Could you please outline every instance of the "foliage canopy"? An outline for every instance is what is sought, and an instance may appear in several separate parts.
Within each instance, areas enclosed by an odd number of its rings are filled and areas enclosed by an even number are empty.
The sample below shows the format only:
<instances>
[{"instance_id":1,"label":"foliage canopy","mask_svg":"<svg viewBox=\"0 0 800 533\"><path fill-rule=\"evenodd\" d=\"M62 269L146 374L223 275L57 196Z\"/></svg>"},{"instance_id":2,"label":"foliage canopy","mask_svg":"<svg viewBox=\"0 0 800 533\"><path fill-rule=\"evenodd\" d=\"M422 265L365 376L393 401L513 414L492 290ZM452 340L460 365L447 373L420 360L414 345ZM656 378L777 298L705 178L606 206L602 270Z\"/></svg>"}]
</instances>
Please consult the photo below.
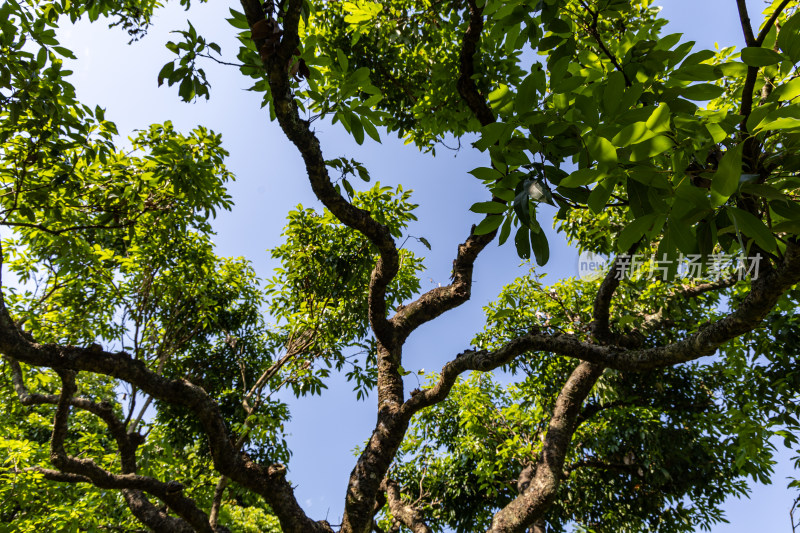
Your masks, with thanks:
<instances>
[{"instance_id":1,"label":"foliage canopy","mask_svg":"<svg viewBox=\"0 0 800 533\"><path fill-rule=\"evenodd\" d=\"M800 4L791 0L768 1L760 26L752 26L745 1L736 1L746 47L697 50L679 34L663 35L665 21L650 0L243 1L227 21L241 44L233 59L190 24L165 46L176 56L157 73L158 83L176 87L182 100L212 97L203 61L233 61L301 157L322 211L299 206L288 214L282 244L270 251L280 265L269 279L259 279L249 261L215 254L211 221L218 211L234 209L221 136L201 126L184 135L168 121L144 128L124 146L104 111L78 102L61 59L75 56L57 41L58 24L84 17L124 28L133 41L145 37L158 1L5 0L0 9L0 223L3 227L0 350L2 357L0 433L0 531L89 530L334 532L435 531L693 531L723 520L722 501L770 478L777 437L797 448L800 248ZM423 259L403 247L416 206L403 186L361 185L371 180L366 166L347 157L327 158L311 126L316 119L338 124L358 143L392 133L430 153L453 140L483 154L485 164L470 172L488 191L470 210L485 216L458 247L450 284L422 292ZM272 395L285 387L296 396L323 394L332 369L345 371L360 398L377 396L377 420L348 480L342 525L311 519L297 502L284 465L291 459L283 428L291 409ZM535 271L510 283L487 309L485 329L420 387L406 392L403 345L416 329L469 300L476 260L495 239L542 266L552 258L543 225L553 213L555 226L579 251L611 257L607 273L592 279L566 278L547 286ZM510 371L514 382L503 386L490 372Z\"/></svg>"}]
</instances>

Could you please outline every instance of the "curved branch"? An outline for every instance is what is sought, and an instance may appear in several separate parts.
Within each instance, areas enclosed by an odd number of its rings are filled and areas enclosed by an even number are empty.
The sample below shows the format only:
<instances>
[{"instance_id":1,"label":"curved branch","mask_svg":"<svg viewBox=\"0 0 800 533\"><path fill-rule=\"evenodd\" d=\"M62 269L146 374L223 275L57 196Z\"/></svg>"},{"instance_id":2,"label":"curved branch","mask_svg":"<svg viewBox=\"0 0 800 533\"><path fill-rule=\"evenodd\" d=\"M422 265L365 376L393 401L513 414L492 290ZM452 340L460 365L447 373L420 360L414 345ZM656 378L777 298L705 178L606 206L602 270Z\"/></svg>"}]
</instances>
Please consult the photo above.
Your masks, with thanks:
<instances>
[{"instance_id":1,"label":"curved branch","mask_svg":"<svg viewBox=\"0 0 800 533\"><path fill-rule=\"evenodd\" d=\"M236 453L228 437L228 432L216 402L201 388L185 380L167 379L151 371L140 361L134 360L124 352L114 354L106 352L95 345L89 348L38 344L27 338L14 324L5 308L0 293L0 350L4 355L32 365L52 368L56 370L85 371L107 375L135 385L142 391L160 400L188 408L199 420L208 438L215 469L245 487L262 496L273 509L281 522L283 530L288 533L331 532L330 526L324 521L316 522L308 518L297 503L292 487L285 477L286 469L282 464L263 467ZM97 472L96 486L101 482L112 488L133 488L147 491L152 486L131 474L125 474L121 481L103 477L102 472ZM161 499L161 492L152 492ZM180 504L179 500L171 500L175 504Z\"/></svg>"},{"instance_id":2,"label":"curved branch","mask_svg":"<svg viewBox=\"0 0 800 533\"><path fill-rule=\"evenodd\" d=\"M62 383L62 391L57 400L51 442L50 461L62 472L87 478L97 487L107 489L124 489L147 492L154 495L163 501L184 520L186 527L178 528L184 530L192 530L202 533L228 532L227 528L212 528L205 513L199 509L193 501L182 494L183 485L175 481L165 483L155 479L131 473L123 474L113 474L100 467L92 459L80 459L67 455L64 445L67 430L70 407L77 403L90 410L101 413L105 419L110 412L113 416L110 406L88 405L93 403L86 400L73 398L77 388L75 381L75 372L70 370L58 370ZM33 395L32 399L49 403L47 396ZM117 421L116 429L122 428L121 422Z\"/></svg>"},{"instance_id":3,"label":"curved branch","mask_svg":"<svg viewBox=\"0 0 800 533\"><path fill-rule=\"evenodd\" d=\"M423 520L420 510L407 503L402 500L400 488L396 481L386 478L381 485L381 489L385 491L389 508L394 518L414 533L432 533L431 529Z\"/></svg>"},{"instance_id":4,"label":"curved branch","mask_svg":"<svg viewBox=\"0 0 800 533\"><path fill-rule=\"evenodd\" d=\"M791 0L783 0L774 11L761 30L758 36L755 41L754 45L760 47L764 42L772 27L775 23L782 12L784 10Z\"/></svg>"},{"instance_id":5,"label":"curved branch","mask_svg":"<svg viewBox=\"0 0 800 533\"><path fill-rule=\"evenodd\" d=\"M474 60L484 23L483 18L483 8L477 6L475 0L468 0L469 16L469 24L462 41L462 46L459 57L460 63L460 76L457 83L458 92L482 125L485 126L497 120L487 103L485 98L478 91L473 78L475 71Z\"/></svg>"},{"instance_id":6,"label":"curved branch","mask_svg":"<svg viewBox=\"0 0 800 533\"><path fill-rule=\"evenodd\" d=\"M740 21L742 28L746 46L750 47L755 46L760 46L756 43L746 4L746 0L736 0Z\"/></svg>"},{"instance_id":7,"label":"curved branch","mask_svg":"<svg viewBox=\"0 0 800 533\"><path fill-rule=\"evenodd\" d=\"M312 189L315 195L339 221L365 235L378 250L379 258L371 274L369 297L369 319L377 339L387 346L393 345L392 329L386 317L386 289L399 270L399 254L389 228L373 219L369 212L354 206L343 198L335 189L329 176L318 138L310 129L309 122L301 119L294 97L287 63L300 43L297 34L302 5L302 0L289 0L285 10L283 36L276 52L265 57L265 61L273 106L280 126L287 138L296 146L303 159ZM257 23L264 20L263 11L259 0L241 0L251 28ZM251 13L262 13L259 19Z\"/></svg>"},{"instance_id":8,"label":"curved branch","mask_svg":"<svg viewBox=\"0 0 800 533\"><path fill-rule=\"evenodd\" d=\"M522 493L505 507L495 514L488 533L520 532L540 519L555 497L562 478L565 458L576 427L581 405L604 370L604 366L582 361L573 371L558 396L543 444L542 451L536 465L531 468L532 479Z\"/></svg>"},{"instance_id":9,"label":"curved branch","mask_svg":"<svg viewBox=\"0 0 800 533\"><path fill-rule=\"evenodd\" d=\"M583 341L577 335L542 333L539 329L513 339L497 350L467 350L445 365L436 384L429 389L412 391L411 398L404 403L400 411L400 416L408 420L417 412L442 400L447 396L459 375L468 370L489 371L504 365L526 352L542 352L565 356L623 371L643 371L689 361L713 354L724 343L755 328L775 305L780 297L791 287L800 281L800 247L790 244L787 248L783 263L751 283L751 290L737 309L721 319L707 325L685 339L668 345L644 349L628 350L615 346L601 345Z\"/></svg>"},{"instance_id":10,"label":"curved branch","mask_svg":"<svg viewBox=\"0 0 800 533\"><path fill-rule=\"evenodd\" d=\"M635 243L623 254L616 257L600 286L594 301L593 308L592 321L590 325L590 330L594 338L601 343L608 344L612 344L614 336L610 328L610 307L613 296L623 277L621 274L625 267L630 262L630 257L637 249L641 240Z\"/></svg>"},{"instance_id":11,"label":"curved branch","mask_svg":"<svg viewBox=\"0 0 800 533\"><path fill-rule=\"evenodd\" d=\"M473 235L474 225L466 241L458 246L457 256L453 263L452 283L444 287L437 287L425 293L413 302L403 307L392 317L391 322L397 332L400 342L404 340L419 326L434 319L447 311L456 307L470 299L471 295L473 269L474 263L481 252L495 238L495 233L480 235Z\"/></svg>"}]
</instances>

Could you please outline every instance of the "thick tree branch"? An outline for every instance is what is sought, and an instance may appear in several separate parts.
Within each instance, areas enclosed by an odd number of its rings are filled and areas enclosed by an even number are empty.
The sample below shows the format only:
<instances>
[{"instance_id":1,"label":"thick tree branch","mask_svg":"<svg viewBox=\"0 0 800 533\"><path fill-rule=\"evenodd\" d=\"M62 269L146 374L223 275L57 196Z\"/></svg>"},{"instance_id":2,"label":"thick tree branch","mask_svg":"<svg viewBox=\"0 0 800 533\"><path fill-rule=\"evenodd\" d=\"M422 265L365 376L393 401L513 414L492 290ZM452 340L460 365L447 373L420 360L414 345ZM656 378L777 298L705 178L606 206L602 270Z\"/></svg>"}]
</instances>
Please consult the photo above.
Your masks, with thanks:
<instances>
[{"instance_id":1,"label":"thick tree branch","mask_svg":"<svg viewBox=\"0 0 800 533\"><path fill-rule=\"evenodd\" d=\"M58 373L62 381L62 392L57 401L51 440L50 461L60 470L66 473L86 477L97 487L108 489L123 489L136 490L150 493L162 500L197 532L202 533L226 532L228 528L211 528L207 515L199 509L193 501L182 494L183 485L175 481L165 483L155 479L131 473L123 474L113 474L100 467L92 459L82 459L69 456L64 447L70 409L75 402L74 394L77 390L74 370L59 370ZM98 406L101 413L111 409L106 406ZM117 430L122 427L121 422L117 421ZM38 400L46 400L43 396L38 398ZM83 400L82 404L91 404Z\"/></svg>"},{"instance_id":2,"label":"thick tree branch","mask_svg":"<svg viewBox=\"0 0 800 533\"><path fill-rule=\"evenodd\" d=\"M582 362L575 368L558 396L545 438L540 458L534 468L531 481L522 493L505 507L496 513L488 532L493 533L522 533L542 516L554 499L562 478L565 458L574 432L577 426L577 420L583 402L604 370L602 366L591 363Z\"/></svg>"},{"instance_id":3,"label":"thick tree branch","mask_svg":"<svg viewBox=\"0 0 800 533\"><path fill-rule=\"evenodd\" d=\"M461 373L471 370L480 371L489 371L511 362L515 358L527 352L545 352L574 358L623 371L643 371L689 361L713 354L722 344L756 327L789 288L800 281L800 250L797 245L789 244L782 264L751 283L751 290L738 308L725 317L708 325L681 341L654 348L630 350L614 346L602 345L583 341L576 335L543 333L537 330L513 339L497 350L470 350L462 353L445 365L436 384L429 389L413 391L411 397L402 407L400 413L404 419L410 419L415 413L444 399ZM712 285L703 285L703 290L711 290Z\"/></svg>"},{"instance_id":4,"label":"thick tree branch","mask_svg":"<svg viewBox=\"0 0 800 533\"><path fill-rule=\"evenodd\" d=\"M459 245L457 254L453 264L452 283L444 287L438 287L422 295L415 301L403 307L391 320L397 331L400 342L404 341L417 327L462 304L470 298L474 263L480 253L496 237L496 232L480 235L473 235L474 225L467 240ZM495 122L496 118L484 98L479 92L474 82L475 68L475 59L483 28L482 8L477 7L474 0L470 0L468 4L469 8L469 25L463 37L459 58L460 70L457 88L461 97L483 126Z\"/></svg>"},{"instance_id":5,"label":"thick tree branch","mask_svg":"<svg viewBox=\"0 0 800 533\"><path fill-rule=\"evenodd\" d=\"M302 0L289 0L285 9L283 36L276 52L265 56L264 64L267 71L273 105L279 124L287 137L298 149L303 159L312 189L317 198L344 224L364 234L377 248L380 256L371 274L369 297L369 318L377 339L382 343L389 346L393 345L392 330L387 319L385 299L387 287L399 270L399 257L395 242L388 227L374 220L368 212L354 206L343 198L335 189L329 176L318 138L310 129L308 122L300 118L298 108L293 95L288 63L299 44L297 29L301 14ZM265 19L259 0L241 0L251 28ZM256 41L256 46L263 46L263 42Z\"/></svg>"},{"instance_id":6,"label":"thick tree branch","mask_svg":"<svg viewBox=\"0 0 800 533\"><path fill-rule=\"evenodd\" d=\"M185 380L171 380L158 375L148 369L143 362L134 360L124 352L113 354L104 351L98 347L82 348L71 346L47 345L37 344L28 338L15 326L4 305L0 293L0 353L31 365L52 368L57 370L85 371L107 375L133 384L145 393L163 401L189 408L201 423L208 438L215 469L240 484L263 496L281 521L284 531L293 533L320 532L331 532L330 526L324 521L318 523L309 519L298 505L291 486L285 478L285 467L278 465L263 467L252 462L235 451L228 437L228 432L217 405L203 389ZM151 486L133 477L123 478L124 482L103 478L102 473L98 473L98 480L114 487L148 490ZM152 493L161 499L161 493Z\"/></svg>"},{"instance_id":7,"label":"thick tree branch","mask_svg":"<svg viewBox=\"0 0 800 533\"><path fill-rule=\"evenodd\" d=\"M639 246L639 241L630 247L625 254L616 257L600 286L594 301L592 320L590 327L591 332L594 338L600 343L609 344L613 343L614 336L610 328L610 308L614 293L619 286L623 277L621 274L624 268L625 261L630 261L630 257Z\"/></svg>"},{"instance_id":8,"label":"thick tree branch","mask_svg":"<svg viewBox=\"0 0 800 533\"><path fill-rule=\"evenodd\" d=\"M397 331L399 340L404 340L419 326L434 319L447 311L456 307L469 300L471 293L474 262L483 249L494 239L495 233L480 235L473 235L471 229L469 238L463 243L458 246L458 252L453 264L452 283L446 286L434 288L422 295L416 300L400 309L391 320Z\"/></svg>"},{"instance_id":9,"label":"thick tree branch","mask_svg":"<svg viewBox=\"0 0 800 533\"><path fill-rule=\"evenodd\" d=\"M475 0L468 0L469 18L469 24L462 41L462 45L460 53L460 74L457 84L457 90L483 127L496 121L496 119L485 99L478 91L473 78L475 71L475 58L484 24L482 13L483 9L477 6Z\"/></svg>"}]
</instances>

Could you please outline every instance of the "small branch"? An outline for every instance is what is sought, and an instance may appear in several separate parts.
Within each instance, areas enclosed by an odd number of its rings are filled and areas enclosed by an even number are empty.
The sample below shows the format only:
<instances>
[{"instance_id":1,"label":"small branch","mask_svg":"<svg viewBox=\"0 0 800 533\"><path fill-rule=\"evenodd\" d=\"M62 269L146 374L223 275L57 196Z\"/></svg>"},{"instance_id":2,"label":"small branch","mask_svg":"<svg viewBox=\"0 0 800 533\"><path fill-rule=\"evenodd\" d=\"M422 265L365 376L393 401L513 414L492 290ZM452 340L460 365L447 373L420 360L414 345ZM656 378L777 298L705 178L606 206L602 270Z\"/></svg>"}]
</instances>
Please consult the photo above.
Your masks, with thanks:
<instances>
[{"instance_id":1,"label":"small branch","mask_svg":"<svg viewBox=\"0 0 800 533\"><path fill-rule=\"evenodd\" d=\"M792 0L783 0L778 6L764 25L754 43L755 46L761 46L777 20L781 13L790 2ZM742 2L745 0L737 0Z\"/></svg>"},{"instance_id":2,"label":"small branch","mask_svg":"<svg viewBox=\"0 0 800 533\"><path fill-rule=\"evenodd\" d=\"M635 242L624 254L616 257L604 279L600 286L594 301L592 320L590 327L593 337L602 343L611 344L614 337L610 328L610 307L613 296L621 281L620 268L623 262L632 255L639 246L639 242Z\"/></svg>"},{"instance_id":3,"label":"small branch","mask_svg":"<svg viewBox=\"0 0 800 533\"><path fill-rule=\"evenodd\" d=\"M212 502L212 506L209 515L209 522L212 527L216 527L218 523L219 515L225 491L231 480L224 475L220 477L215 489Z\"/></svg>"},{"instance_id":4,"label":"small branch","mask_svg":"<svg viewBox=\"0 0 800 533\"><path fill-rule=\"evenodd\" d=\"M597 43L603 53L612 63L616 70L620 72L623 76L627 87L632 85L631 81L616 57L612 54L603 41L599 33L598 29L599 11L592 11L586 2L580 1L581 4L591 16L592 20L591 24L587 26L587 30Z\"/></svg>"},{"instance_id":5,"label":"small branch","mask_svg":"<svg viewBox=\"0 0 800 533\"><path fill-rule=\"evenodd\" d=\"M411 530L414 533L432 533L432 529L422 520L422 514L420 510L407 503L402 499L399 485L394 481L386 478L381 485L381 490L386 491L387 500L392 516L404 526Z\"/></svg>"},{"instance_id":6,"label":"small branch","mask_svg":"<svg viewBox=\"0 0 800 533\"><path fill-rule=\"evenodd\" d=\"M756 41L753 32L747 9L746 0L736 0L741 24L746 44L749 47L759 46Z\"/></svg>"}]
</instances>

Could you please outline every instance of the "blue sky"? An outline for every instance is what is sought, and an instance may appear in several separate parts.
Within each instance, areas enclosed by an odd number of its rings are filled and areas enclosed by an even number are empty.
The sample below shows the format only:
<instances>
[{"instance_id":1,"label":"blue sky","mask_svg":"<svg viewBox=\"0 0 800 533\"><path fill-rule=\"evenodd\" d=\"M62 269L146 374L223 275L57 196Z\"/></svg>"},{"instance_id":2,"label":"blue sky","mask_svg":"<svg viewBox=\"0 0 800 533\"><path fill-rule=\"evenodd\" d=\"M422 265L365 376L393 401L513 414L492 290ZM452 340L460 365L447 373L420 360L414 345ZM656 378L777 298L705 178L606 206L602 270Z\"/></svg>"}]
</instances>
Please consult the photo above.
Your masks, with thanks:
<instances>
[{"instance_id":1,"label":"blue sky","mask_svg":"<svg viewBox=\"0 0 800 533\"><path fill-rule=\"evenodd\" d=\"M181 105L174 88L157 88L156 77L160 67L174 56L163 47L170 29L184 29L187 14L174 5L160 12L148 37L130 47L123 32L85 23L61 30L61 41L78 55L72 80L83 103L105 107L107 118L116 121L122 134L169 119L184 132L199 123L223 134L224 145L232 153L228 163L238 180L229 187L237 205L232 212L222 214L216 222L218 254L248 257L262 277L269 276L273 265L266 250L279 244L285 213L298 204L320 207L311 193L299 155L260 107L260 96L241 90L249 85L236 68L205 64L212 87L211 101ZM457 154L440 148L435 159L389 136L380 145L367 139L363 147L354 144L339 125L314 123L327 159L347 155L367 165L374 180L413 189L419 221L409 229L412 235L426 237L433 246L430 252L410 240L408 246L425 257L428 269L423 278L423 289L447 283L457 244L467 236L470 224L479 222L480 215L465 214L472 203L488 199L485 188L466 171L486 163L483 155L467 148ZM294 401L289 443L295 452L289 469L299 499L311 516L339 523L347 478L354 463L353 451L368 438L375 420L374 397L358 403L350 386L337 377L323 396ZM469 303L417 331L406 345L404 366L409 370L435 370L467 346L484 321L481 307L493 299L507 282L529 270L518 259L513 247L493 244L476 265L473 298ZM698 41L698 48L742 43L734 0L660 0L671 32L683 32L688 39ZM752 499L728 501L725 506L732 524L713 527L715 533L749 532L758 527L773 531L789 531L788 513L792 498L784 480L790 466L785 453L772 486L755 488ZM228 3L196 5L188 15L198 31L221 45L230 58L236 53L233 30L224 22ZM551 231L551 261L544 270L550 281L577 274L577 254ZM761 1L749 1L753 21L760 20ZM417 386L412 374L409 385Z\"/></svg>"}]
</instances>

